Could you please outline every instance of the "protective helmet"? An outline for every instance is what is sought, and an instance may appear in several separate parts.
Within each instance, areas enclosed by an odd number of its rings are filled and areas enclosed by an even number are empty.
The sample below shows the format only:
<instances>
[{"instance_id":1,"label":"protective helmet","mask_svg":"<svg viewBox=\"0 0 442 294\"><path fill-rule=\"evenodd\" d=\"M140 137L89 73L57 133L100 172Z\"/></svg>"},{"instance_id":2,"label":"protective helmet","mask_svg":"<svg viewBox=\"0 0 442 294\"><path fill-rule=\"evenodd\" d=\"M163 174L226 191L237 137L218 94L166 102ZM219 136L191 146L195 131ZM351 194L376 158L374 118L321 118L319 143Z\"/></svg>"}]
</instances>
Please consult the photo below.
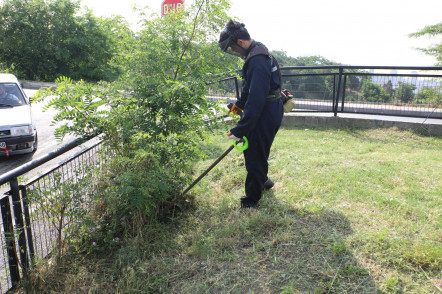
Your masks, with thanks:
<instances>
[{"instance_id":1,"label":"protective helmet","mask_svg":"<svg viewBox=\"0 0 442 294\"><path fill-rule=\"evenodd\" d=\"M222 51L235 56L242 57L246 54L246 49L237 44L236 41L239 39L250 40L250 36L244 24L236 21L230 20L226 25L225 29L221 32L220 37L218 44Z\"/></svg>"}]
</instances>

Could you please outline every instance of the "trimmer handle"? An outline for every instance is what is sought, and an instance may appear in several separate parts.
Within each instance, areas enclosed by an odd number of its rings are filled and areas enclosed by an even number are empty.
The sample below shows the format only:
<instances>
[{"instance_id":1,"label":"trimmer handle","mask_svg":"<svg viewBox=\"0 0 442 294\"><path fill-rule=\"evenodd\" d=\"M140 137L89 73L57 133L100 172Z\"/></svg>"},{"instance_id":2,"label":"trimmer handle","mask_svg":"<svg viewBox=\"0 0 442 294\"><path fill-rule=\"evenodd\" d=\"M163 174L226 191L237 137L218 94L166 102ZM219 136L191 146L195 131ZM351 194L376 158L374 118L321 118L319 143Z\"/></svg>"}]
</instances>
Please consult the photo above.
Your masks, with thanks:
<instances>
[{"instance_id":1,"label":"trimmer handle","mask_svg":"<svg viewBox=\"0 0 442 294\"><path fill-rule=\"evenodd\" d=\"M243 138L239 141L237 142L242 143L244 144L242 146L238 146L236 140L231 140L233 141L233 145L237 150L242 151L246 150L248 147L248 141L246 137L244 135Z\"/></svg>"}]
</instances>

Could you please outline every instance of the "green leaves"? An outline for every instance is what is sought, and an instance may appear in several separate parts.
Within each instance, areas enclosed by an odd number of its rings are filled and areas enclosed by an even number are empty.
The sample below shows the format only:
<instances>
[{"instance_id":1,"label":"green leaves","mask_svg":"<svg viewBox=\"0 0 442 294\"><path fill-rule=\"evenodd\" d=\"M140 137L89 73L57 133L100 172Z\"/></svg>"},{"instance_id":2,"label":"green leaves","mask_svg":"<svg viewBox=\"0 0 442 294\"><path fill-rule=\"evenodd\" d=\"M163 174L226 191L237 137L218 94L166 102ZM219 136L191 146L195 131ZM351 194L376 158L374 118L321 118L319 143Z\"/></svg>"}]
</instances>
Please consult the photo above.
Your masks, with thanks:
<instances>
[{"instance_id":1,"label":"green leaves","mask_svg":"<svg viewBox=\"0 0 442 294\"><path fill-rule=\"evenodd\" d=\"M14 73L22 79L53 81L61 75L70 77L74 79L85 79L90 81L107 80L116 80L120 70L111 61L123 45L127 35L130 35L126 23L118 18L99 18L92 15L90 11L82 15L79 12L80 6L79 1L69 0L52 0L48 1L40 0L23 1L19 0L6 0L0 8L0 61L8 67L14 66Z\"/></svg>"},{"instance_id":2,"label":"green leaves","mask_svg":"<svg viewBox=\"0 0 442 294\"><path fill-rule=\"evenodd\" d=\"M413 37L416 38L424 36L435 37L442 34L442 22L437 24L433 25L426 26L421 30L415 33L409 34L409 37ZM428 48L419 48L419 50L430 56L434 56L437 60L436 66L441 66L442 64L442 43L440 40L439 43L433 45Z\"/></svg>"},{"instance_id":3,"label":"green leaves","mask_svg":"<svg viewBox=\"0 0 442 294\"><path fill-rule=\"evenodd\" d=\"M96 86L82 81L75 83L70 79L65 77L57 79L58 84L56 90L48 89L43 89L38 92L35 98L41 100L49 95L50 99L43 109L46 110L52 107L58 111L54 117L52 124L62 123L62 126L56 129L55 134L56 138L62 140L66 134L72 134L78 137L89 137L98 133L107 126L105 119L108 114L108 108L106 108L106 100L102 99L102 94L98 94L101 89Z\"/></svg>"}]
</instances>

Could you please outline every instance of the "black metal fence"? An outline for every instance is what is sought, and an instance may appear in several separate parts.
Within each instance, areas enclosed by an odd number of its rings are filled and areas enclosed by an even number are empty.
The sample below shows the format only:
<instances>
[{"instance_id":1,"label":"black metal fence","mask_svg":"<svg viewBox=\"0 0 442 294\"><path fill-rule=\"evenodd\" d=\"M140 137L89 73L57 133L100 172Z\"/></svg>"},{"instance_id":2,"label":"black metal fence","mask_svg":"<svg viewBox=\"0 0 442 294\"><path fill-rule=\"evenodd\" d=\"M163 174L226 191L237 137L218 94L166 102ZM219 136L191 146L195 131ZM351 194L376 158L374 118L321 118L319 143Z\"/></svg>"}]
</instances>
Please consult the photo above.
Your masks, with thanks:
<instances>
[{"instance_id":1,"label":"black metal fence","mask_svg":"<svg viewBox=\"0 0 442 294\"><path fill-rule=\"evenodd\" d=\"M90 176L93 167L99 167L103 162L103 143L99 141L52 168L48 171L28 181L24 184L19 184L18 177L79 145L81 141L74 141L43 157L33 161L5 174L0 177L0 186L9 183L11 189L0 196L1 214L2 218L0 239L1 245L0 252L0 293L5 293L14 288L30 267L35 257L40 258L45 258L52 254L58 237L57 224L61 227L67 227L75 221L72 217L76 214L68 214L80 205L88 205L87 201L88 195L81 190L83 180ZM66 205L63 211L66 218L61 219L56 215L57 210L51 210L51 205L62 205ZM68 207L60 197L59 193L63 193L70 202ZM76 193L75 198L71 193Z\"/></svg>"},{"instance_id":2,"label":"black metal fence","mask_svg":"<svg viewBox=\"0 0 442 294\"><path fill-rule=\"evenodd\" d=\"M375 66L371 67L353 66L314 66L310 67L281 67L282 77L282 88L287 89L293 94L297 104L292 112L332 112L335 116L339 113L350 113L401 116L411 117L442 118L442 67L385 67ZM240 82L233 76L220 81L218 85L214 84L210 86L209 99L225 100L233 103L239 96L239 90Z\"/></svg>"}]
</instances>

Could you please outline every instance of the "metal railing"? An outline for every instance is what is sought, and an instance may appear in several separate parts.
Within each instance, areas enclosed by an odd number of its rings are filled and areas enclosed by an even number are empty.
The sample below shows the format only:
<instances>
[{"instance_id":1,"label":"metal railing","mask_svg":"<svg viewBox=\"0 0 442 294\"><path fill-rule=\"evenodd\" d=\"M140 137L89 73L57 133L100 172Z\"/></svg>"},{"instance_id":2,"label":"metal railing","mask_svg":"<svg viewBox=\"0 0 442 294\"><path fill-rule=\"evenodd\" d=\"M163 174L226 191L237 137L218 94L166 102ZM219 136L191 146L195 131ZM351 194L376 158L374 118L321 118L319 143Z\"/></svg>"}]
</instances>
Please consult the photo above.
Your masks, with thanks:
<instances>
[{"instance_id":1,"label":"metal railing","mask_svg":"<svg viewBox=\"0 0 442 294\"><path fill-rule=\"evenodd\" d=\"M293 112L332 112L336 117L338 113L349 113L434 118L442 118L442 67L400 67L378 66L303 66L299 67L281 67L282 77L282 88L287 89L294 95L296 102ZM218 85L209 85L209 99L225 100L233 103L239 96L239 84L236 77L230 77L220 81Z\"/></svg>"},{"instance_id":2,"label":"metal railing","mask_svg":"<svg viewBox=\"0 0 442 294\"><path fill-rule=\"evenodd\" d=\"M48 223L51 216L42 214L42 210L38 206L43 204L33 200L37 196L52 197L51 193L60 187L60 183L77 182L90 172L90 167L101 165L103 158L100 154L103 148L102 142L100 141L70 157L43 174L39 175L23 184L19 184L19 176L80 145L85 140L76 140L38 159L28 163L0 176L0 186L9 183L10 190L0 196L0 202L2 218L0 240L1 244L0 263L0 293L5 293L14 288L32 265L34 258L47 258L52 252L58 236L53 227Z\"/></svg>"}]
</instances>

